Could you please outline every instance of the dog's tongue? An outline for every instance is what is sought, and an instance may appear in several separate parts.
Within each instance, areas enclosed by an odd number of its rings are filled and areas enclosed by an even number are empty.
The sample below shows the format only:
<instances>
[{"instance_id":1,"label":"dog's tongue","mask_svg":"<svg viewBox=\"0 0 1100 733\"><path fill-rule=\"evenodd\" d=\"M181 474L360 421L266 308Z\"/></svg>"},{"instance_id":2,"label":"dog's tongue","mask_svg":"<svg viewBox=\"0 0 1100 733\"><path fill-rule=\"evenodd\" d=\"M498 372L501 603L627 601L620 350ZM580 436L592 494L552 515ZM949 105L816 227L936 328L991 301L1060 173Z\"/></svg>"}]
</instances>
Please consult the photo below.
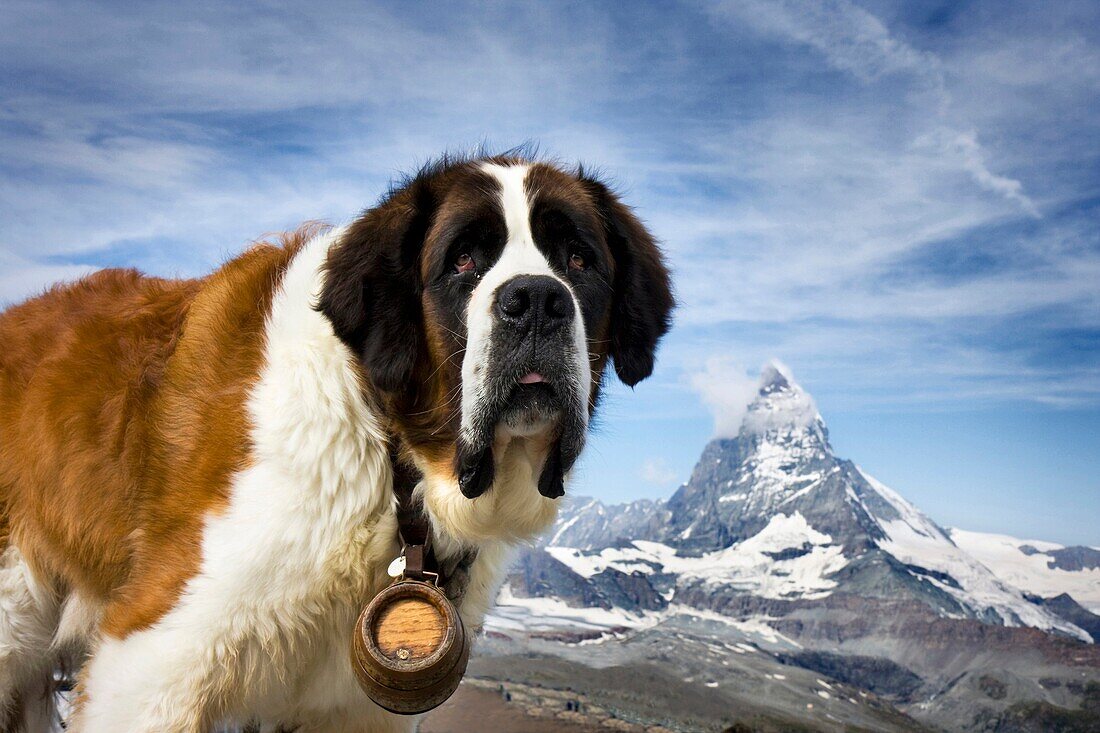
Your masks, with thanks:
<instances>
[{"instance_id":1,"label":"dog's tongue","mask_svg":"<svg viewBox=\"0 0 1100 733\"><path fill-rule=\"evenodd\" d=\"M519 383L526 385L541 383L545 381L545 378L539 372L530 372L519 379Z\"/></svg>"}]
</instances>

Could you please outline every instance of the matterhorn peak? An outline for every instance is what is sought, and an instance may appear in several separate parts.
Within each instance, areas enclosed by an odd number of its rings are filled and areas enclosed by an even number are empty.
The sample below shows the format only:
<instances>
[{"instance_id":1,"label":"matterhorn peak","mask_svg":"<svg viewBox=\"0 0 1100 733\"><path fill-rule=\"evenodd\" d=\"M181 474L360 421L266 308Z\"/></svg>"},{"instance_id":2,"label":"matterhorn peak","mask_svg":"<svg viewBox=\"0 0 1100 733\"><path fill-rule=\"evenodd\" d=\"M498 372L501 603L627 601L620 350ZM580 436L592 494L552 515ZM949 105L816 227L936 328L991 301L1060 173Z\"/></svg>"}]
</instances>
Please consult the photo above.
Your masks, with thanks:
<instances>
[{"instance_id":1,"label":"matterhorn peak","mask_svg":"<svg viewBox=\"0 0 1100 733\"><path fill-rule=\"evenodd\" d=\"M777 360L772 359L762 367L759 382L759 392L762 394L783 389L790 389L794 380L790 369ZM797 384L793 387L799 388Z\"/></svg>"},{"instance_id":2,"label":"matterhorn peak","mask_svg":"<svg viewBox=\"0 0 1100 733\"><path fill-rule=\"evenodd\" d=\"M813 398L796 382L790 369L776 360L771 360L762 368L757 395L750 404L742 424L742 432L753 434L802 431L817 426L823 431L824 425Z\"/></svg>"}]
</instances>

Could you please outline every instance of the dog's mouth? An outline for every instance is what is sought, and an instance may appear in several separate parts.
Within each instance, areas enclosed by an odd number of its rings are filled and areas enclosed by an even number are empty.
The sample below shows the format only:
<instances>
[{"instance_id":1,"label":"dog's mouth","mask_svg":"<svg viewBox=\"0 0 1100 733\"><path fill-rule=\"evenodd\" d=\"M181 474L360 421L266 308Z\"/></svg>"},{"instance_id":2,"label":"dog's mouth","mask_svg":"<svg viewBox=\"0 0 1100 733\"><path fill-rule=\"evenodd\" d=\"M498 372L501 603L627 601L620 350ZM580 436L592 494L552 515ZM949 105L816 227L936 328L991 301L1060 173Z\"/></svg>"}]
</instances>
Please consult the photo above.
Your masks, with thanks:
<instances>
[{"instance_id":1,"label":"dog's mouth","mask_svg":"<svg viewBox=\"0 0 1100 733\"><path fill-rule=\"evenodd\" d=\"M564 475L571 468L583 446L587 423L586 416L566 376L549 366L538 368L524 367L499 376L487 391L489 398L480 407L475 430L464 432L457 443L456 470L460 489L467 498L477 498L492 486L495 470L493 458L493 442L502 436L507 440L533 438L543 440L549 447L538 481L539 492L550 499L564 495Z\"/></svg>"},{"instance_id":2,"label":"dog's mouth","mask_svg":"<svg viewBox=\"0 0 1100 733\"><path fill-rule=\"evenodd\" d=\"M505 402L497 425L503 425L513 436L524 437L551 432L560 420L565 404L561 391L554 381L536 371L529 371L517 379L510 395Z\"/></svg>"}]
</instances>

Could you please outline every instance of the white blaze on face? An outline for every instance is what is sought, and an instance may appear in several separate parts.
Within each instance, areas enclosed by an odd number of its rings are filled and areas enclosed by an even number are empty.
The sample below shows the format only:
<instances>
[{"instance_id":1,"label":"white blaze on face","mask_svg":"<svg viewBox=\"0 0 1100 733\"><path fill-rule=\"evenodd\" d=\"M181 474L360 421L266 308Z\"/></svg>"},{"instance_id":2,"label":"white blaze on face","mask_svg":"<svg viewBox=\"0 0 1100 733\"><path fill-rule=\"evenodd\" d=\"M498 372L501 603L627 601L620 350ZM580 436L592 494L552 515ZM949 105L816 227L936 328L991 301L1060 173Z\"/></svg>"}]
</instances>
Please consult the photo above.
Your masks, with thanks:
<instances>
[{"instance_id":1,"label":"white blaze on face","mask_svg":"<svg viewBox=\"0 0 1100 733\"><path fill-rule=\"evenodd\" d=\"M512 278L523 275L544 275L558 280L565 288L574 302L573 330L574 334L573 353L575 368L573 389L586 422L588 415L587 407L591 389L591 378L585 330L580 304L568 283L557 275L535 243L530 224L530 205L524 183L529 169L529 165L504 165L485 163L481 169L497 180L500 186L500 202L506 225L507 240L499 258L481 279L471 295L467 312L467 346L462 367L462 434L468 441L474 438L476 407L484 400L497 290Z\"/></svg>"}]
</instances>

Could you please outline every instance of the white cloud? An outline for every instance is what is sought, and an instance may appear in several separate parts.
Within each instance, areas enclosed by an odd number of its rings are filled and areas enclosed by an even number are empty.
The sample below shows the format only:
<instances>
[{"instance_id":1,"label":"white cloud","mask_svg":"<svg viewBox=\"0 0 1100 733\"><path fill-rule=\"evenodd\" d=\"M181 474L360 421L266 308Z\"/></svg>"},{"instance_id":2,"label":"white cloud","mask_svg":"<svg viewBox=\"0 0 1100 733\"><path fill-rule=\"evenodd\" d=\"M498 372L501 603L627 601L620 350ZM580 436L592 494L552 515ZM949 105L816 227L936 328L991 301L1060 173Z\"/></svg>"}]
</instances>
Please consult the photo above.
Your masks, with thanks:
<instances>
[{"instance_id":1,"label":"white cloud","mask_svg":"<svg viewBox=\"0 0 1100 733\"><path fill-rule=\"evenodd\" d=\"M576 122L592 97L611 102L619 91L609 80L629 62L629 53L612 53L606 14L578 6L571 11L582 22L583 34L537 10L519 15L488 6L473 14L456 8L447 22L422 24L415 14L364 6L325 5L309 12L244 3L193 18L170 4L150 3L126 10L71 2L12 2L0 25L0 66L34 69L34 79L61 79L57 84L21 84L0 102L0 249L20 256L22 276L10 271L0 284L0 302L9 302L40 286L53 270L33 263L98 255L96 261L111 262L109 250L156 239L177 245L157 273L193 275L211 268L256 237L312 219L343 221L375 201L391 179L445 150L475 146L495 131L504 138L486 141L501 148L538 137L568 153L612 165L633 155L609 127ZM297 156L278 149L281 135L302 148ZM509 33L484 31L506 22Z\"/></svg>"},{"instance_id":2,"label":"white cloud","mask_svg":"<svg viewBox=\"0 0 1100 733\"><path fill-rule=\"evenodd\" d=\"M711 357L706 359L701 370L687 374L689 384L698 394L713 415L715 437L736 437L740 429L749 404L758 392L759 380L748 375L746 370L729 357Z\"/></svg>"},{"instance_id":3,"label":"white cloud","mask_svg":"<svg viewBox=\"0 0 1100 733\"><path fill-rule=\"evenodd\" d=\"M1020 181L993 173L987 166L985 151L979 146L976 132L951 129L953 98L946 81L943 61L933 53L918 50L895 36L879 18L849 0L780 0L736 0L709 7L714 15L727 21L734 19L766 33L778 35L806 45L820 53L832 67L849 73L866 84L890 75L905 74L914 80L911 92L919 98L931 96L930 108L939 122L936 136L940 141L944 158L969 174L979 186L1018 204L1029 215L1039 217L1038 207L1026 194Z\"/></svg>"},{"instance_id":4,"label":"white cloud","mask_svg":"<svg viewBox=\"0 0 1100 733\"><path fill-rule=\"evenodd\" d=\"M947 155L957 158L959 164L981 187L1018 203L1027 213L1036 218L1041 218L1041 214L1032 199L1024 194L1022 183L1017 180L992 173L986 163L986 154L977 140L977 133L973 130L963 132L942 127L932 133L917 140L917 146L928 145L935 146Z\"/></svg>"},{"instance_id":5,"label":"white cloud","mask_svg":"<svg viewBox=\"0 0 1100 733\"><path fill-rule=\"evenodd\" d=\"M732 0L711 6L718 13L731 15L764 31L793 39L809 46L821 53L831 66L850 73L867 82L889 73L906 72L927 76L937 90L942 90L942 73L938 59L932 54L918 51L892 35L879 18L848 0Z\"/></svg>"},{"instance_id":6,"label":"white cloud","mask_svg":"<svg viewBox=\"0 0 1100 733\"><path fill-rule=\"evenodd\" d=\"M659 487L668 487L674 484L678 477L676 473L663 458L650 458L643 461L639 471L639 475L642 480Z\"/></svg>"}]
</instances>

